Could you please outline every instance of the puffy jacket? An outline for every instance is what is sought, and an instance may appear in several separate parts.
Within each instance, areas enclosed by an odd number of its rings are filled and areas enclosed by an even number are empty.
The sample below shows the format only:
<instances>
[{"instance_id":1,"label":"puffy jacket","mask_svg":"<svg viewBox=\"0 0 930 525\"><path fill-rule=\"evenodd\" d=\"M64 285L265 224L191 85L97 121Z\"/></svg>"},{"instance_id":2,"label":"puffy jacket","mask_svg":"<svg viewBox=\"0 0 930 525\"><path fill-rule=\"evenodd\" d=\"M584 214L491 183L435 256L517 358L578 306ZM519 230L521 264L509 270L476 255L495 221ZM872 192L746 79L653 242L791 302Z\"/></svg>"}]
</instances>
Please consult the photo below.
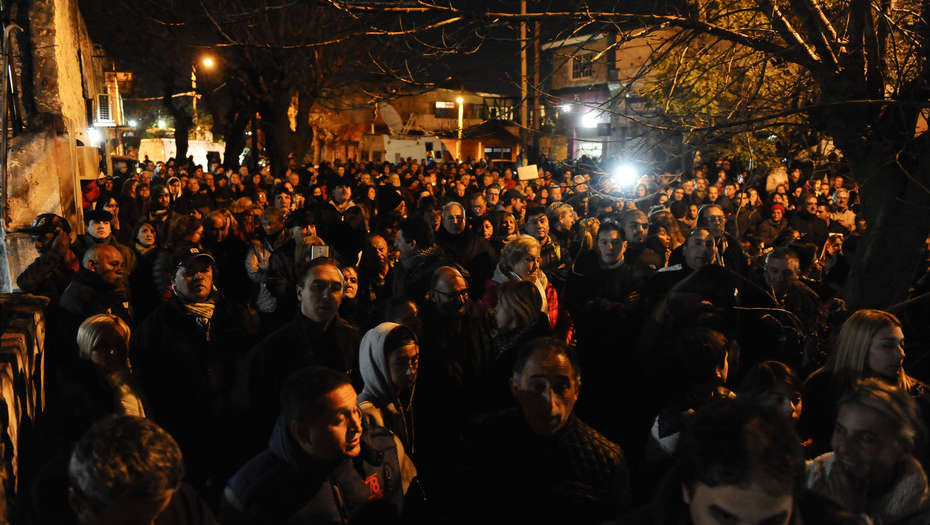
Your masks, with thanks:
<instances>
[{"instance_id":1,"label":"puffy jacket","mask_svg":"<svg viewBox=\"0 0 930 525\"><path fill-rule=\"evenodd\" d=\"M221 516L224 524L326 524L347 523L362 516L370 519L373 513L385 513L386 523L402 515L405 491L417 472L399 442L389 431L379 427L365 427L361 439L361 453L355 458L345 458L334 463L318 461L306 454L290 434L285 423L280 418L274 429L267 449L251 460L234 475L225 488Z\"/></svg>"}]
</instances>

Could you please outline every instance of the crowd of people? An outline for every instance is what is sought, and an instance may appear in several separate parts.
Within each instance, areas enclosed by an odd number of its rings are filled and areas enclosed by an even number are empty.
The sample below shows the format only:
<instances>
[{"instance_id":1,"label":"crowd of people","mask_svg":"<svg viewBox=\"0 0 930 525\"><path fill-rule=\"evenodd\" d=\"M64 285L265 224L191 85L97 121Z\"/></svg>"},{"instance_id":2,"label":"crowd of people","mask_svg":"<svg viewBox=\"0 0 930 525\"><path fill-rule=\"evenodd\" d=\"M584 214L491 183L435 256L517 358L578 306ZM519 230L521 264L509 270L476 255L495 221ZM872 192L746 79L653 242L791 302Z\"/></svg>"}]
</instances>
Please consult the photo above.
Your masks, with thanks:
<instances>
[{"instance_id":1,"label":"crowd of people","mask_svg":"<svg viewBox=\"0 0 930 525\"><path fill-rule=\"evenodd\" d=\"M16 280L22 291L49 297L46 367L48 398L41 443L50 461L32 477L35 523L355 523L484 522L709 524L930 523L925 430L930 411L921 347L928 341L921 301L897 309L849 311L842 293L868 223L858 214L857 184L842 174L779 168L761 177L722 160L683 174L644 175L629 186L587 165L541 165L539 179L520 180L511 168L478 162L296 165L275 178L269 169L204 167L172 159L103 177L83 188L84 234L59 215L41 214L26 232L34 236L38 257ZM913 283L915 297L930 288L930 238L927 255Z\"/></svg>"}]
</instances>

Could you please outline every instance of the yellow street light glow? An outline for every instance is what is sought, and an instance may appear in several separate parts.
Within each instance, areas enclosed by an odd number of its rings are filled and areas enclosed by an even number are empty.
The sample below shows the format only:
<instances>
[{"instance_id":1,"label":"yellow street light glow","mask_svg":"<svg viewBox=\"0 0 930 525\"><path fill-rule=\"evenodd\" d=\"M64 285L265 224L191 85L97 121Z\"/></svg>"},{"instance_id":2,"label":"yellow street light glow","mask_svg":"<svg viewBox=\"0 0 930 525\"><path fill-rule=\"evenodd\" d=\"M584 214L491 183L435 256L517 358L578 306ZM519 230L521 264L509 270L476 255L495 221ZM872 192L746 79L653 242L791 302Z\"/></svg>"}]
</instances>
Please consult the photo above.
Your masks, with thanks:
<instances>
[{"instance_id":1,"label":"yellow street light glow","mask_svg":"<svg viewBox=\"0 0 930 525\"><path fill-rule=\"evenodd\" d=\"M202 65L208 68L212 68L215 64L215 60L211 57L206 57L202 59Z\"/></svg>"},{"instance_id":2,"label":"yellow street light glow","mask_svg":"<svg viewBox=\"0 0 930 525\"><path fill-rule=\"evenodd\" d=\"M456 98L456 102L459 104L462 104L464 101L463 97L460 96Z\"/></svg>"}]
</instances>

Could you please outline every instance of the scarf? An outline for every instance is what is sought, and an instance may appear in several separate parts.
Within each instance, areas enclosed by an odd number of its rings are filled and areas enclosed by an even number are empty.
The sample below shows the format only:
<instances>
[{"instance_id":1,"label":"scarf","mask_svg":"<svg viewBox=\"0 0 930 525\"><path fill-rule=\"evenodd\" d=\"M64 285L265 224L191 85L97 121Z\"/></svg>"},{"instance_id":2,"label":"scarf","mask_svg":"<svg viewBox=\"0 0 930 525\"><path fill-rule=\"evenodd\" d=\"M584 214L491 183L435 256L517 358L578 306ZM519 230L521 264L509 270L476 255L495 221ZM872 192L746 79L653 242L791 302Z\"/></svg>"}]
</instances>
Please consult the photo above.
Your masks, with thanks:
<instances>
[{"instance_id":1,"label":"scarf","mask_svg":"<svg viewBox=\"0 0 930 525\"><path fill-rule=\"evenodd\" d=\"M212 298L204 302L190 302L186 301L182 298L174 291L175 296L179 299L186 315L194 320L195 324L204 331L206 340L209 342L211 339L211 330L210 330L212 318L215 310L215 302Z\"/></svg>"}]
</instances>

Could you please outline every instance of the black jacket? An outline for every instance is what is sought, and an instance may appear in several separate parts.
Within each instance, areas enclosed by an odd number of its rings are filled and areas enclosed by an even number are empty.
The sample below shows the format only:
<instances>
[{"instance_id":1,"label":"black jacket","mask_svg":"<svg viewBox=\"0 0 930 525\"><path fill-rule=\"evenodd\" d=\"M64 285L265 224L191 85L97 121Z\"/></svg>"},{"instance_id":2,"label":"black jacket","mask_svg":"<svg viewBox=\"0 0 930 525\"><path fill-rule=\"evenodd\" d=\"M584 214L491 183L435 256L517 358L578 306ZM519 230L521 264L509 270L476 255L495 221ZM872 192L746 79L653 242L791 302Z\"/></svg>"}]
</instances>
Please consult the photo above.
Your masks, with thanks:
<instances>
[{"instance_id":1,"label":"black jacket","mask_svg":"<svg viewBox=\"0 0 930 525\"><path fill-rule=\"evenodd\" d=\"M56 303L76 273L75 269L67 263L64 257L54 250L50 250L42 254L25 269L17 278L17 285L23 292L49 297L52 303Z\"/></svg>"},{"instance_id":2,"label":"black jacket","mask_svg":"<svg viewBox=\"0 0 930 525\"><path fill-rule=\"evenodd\" d=\"M531 431L518 410L514 409L481 421L480 432L468 443L475 446L468 463L471 510L473 516L494 517L493 521L499 523L599 523L616 517L630 502L629 475L623 453L619 446L609 441L572 414L563 428L551 436L538 436Z\"/></svg>"},{"instance_id":3,"label":"black jacket","mask_svg":"<svg viewBox=\"0 0 930 525\"><path fill-rule=\"evenodd\" d=\"M469 280L470 286L470 291L474 297L482 297L485 283L491 277L495 263L491 255L493 251L489 243L484 239L469 230L457 235L451 235L441 226L437 235L437 243L442 249L447 257L465 268L470 274Z\"/></svg>"},{"instance_id":4,"label":"black jacket","mask_svg":"<svg viewBox=\"0 0 930 525\"><path fill-rule=\"evenodd\" d=\"M132 317L125 291L104 281L95 273L82 268L74 277L71 282L62 294L59 303L60 307L71 315L78 325L85 319L96 314L111 313L119 316L128 324L132 325Z\"/></svg>"},{"instance_id":5,"label":"black jacket","mask_svg":"<svg viewBox=\"0 0 930 525\"><path fill-rule=\"evenodd\" d=\"M808 242L815 244L818 248L822 248L827 238L828 230L826 222L815 215L805 211L801 211L791 217L790 224L801 233L801 241Z\"/></svg>"},{"instance_id":6,"label":"black jacket","mask_svg":"<svg viewBox=\"0 0 930 525\"><path fill-rule=\"evenodd\" d=\"M393 523L403 512L404 494L398 448L393 435L382 427L365 428L361 437L361 452L359 456L328 463L317 460L307 455L290 435L286 425L279 422L274 429L267 449L243 466L230 480L225 492L222 515L224 524L321 524L354 522L375 523ZM381 520L371 521L378 516Z\"/></svg>"},{"instance_id":7,"label":"black jacket","mask_svg":"<svg viewBox=\"0 0 930 525\"><path fill-rule=\"evenodd\" d=\"M199 482L215 463L232 469L230 455L225 453L241 445L238 439L229 437L241 435L241 378L244 359L254 340L257 324L251 313L219 297L212 317L206 326L187 312L179 298L175 297L161 305L132 333L131 357L151 407L151 418L173 435L181 447L193 478Z\"/></svg>"},{"instance_id":8,"label":"black jacket","mask_svg":"<svg viewBox=\"0 0 930 525\"><path fill-rule=\"evenodd\" d=\"M357 370L358 355L361 338L357 328L338 316L332 321L325 331L301 313L297 313L293 320L289 322L257 344L252 351L249 383L251 406L261 421L257 423L266 437L279 410L279 398L281 385L290 374L299 369L311 365L324 366L345 371L356 378L360 377ZM359 380L355 382L357 387L362 386Z\"/></svg>"}]
</instances>

